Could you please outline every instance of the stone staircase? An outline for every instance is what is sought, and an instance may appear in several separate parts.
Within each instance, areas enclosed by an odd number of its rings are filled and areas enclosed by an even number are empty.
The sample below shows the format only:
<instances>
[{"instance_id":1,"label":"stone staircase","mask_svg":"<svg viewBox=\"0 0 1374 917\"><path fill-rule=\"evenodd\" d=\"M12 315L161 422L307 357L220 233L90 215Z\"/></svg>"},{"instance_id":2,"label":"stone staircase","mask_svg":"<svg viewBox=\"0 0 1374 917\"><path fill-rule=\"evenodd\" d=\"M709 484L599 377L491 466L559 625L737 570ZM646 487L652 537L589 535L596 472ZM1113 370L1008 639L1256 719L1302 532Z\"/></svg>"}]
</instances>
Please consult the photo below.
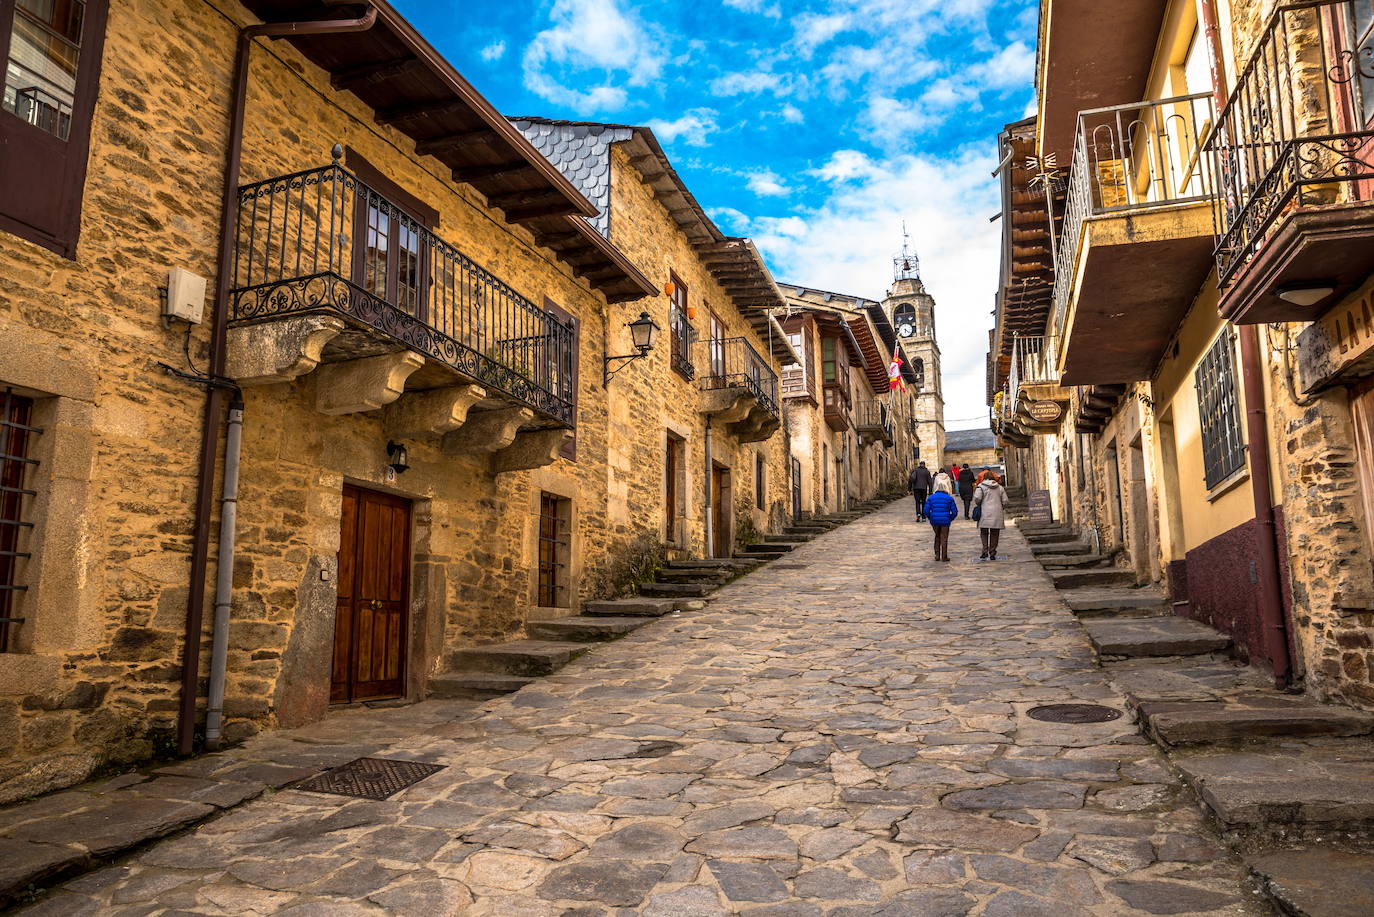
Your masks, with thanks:
<instances>
[{"instance_id":1,"label":"stone staircase","mask_svg":"<svg viewBox=\"0 0 1374 917\"><path fill-rule=\"evenodd\" d=\"M1206 625L1176 615L1166 595L1155 586L1136 587L1130 573L1096 565L1065 563L1091 550L1062 527L1022 523L1021 529L1072 612L1079 617L1105 668L1125 695L1144 734L1163 749L1224 836L1247 862L1255 881L1281 913L1295 917L1349 917L1374 913L1374 715L1278 691L1262 673L1231 658L1231 639Z\"/></svg>"},{"instance_id":2,"label":"stone staircase","mask_svg":"<svg viewBox=\"0 0 1374 917\"><path fill-rule=\"evenodd\" d=\"M888 504L888 498L858 503L852 511L807 518L777 534L765 534L729 558L671 560L658 570L652 582L638 584L636 596L584 603L580 615L525 623L526 638L456 650L447 656L444 672L429 679L428 694L433 697L486 699L515 691L556 671L600 642L618 639L662 616L675 612L702 609L705 599L719 587L771 561L782 557L806 542Z\"/></svg>"}]
</instances>

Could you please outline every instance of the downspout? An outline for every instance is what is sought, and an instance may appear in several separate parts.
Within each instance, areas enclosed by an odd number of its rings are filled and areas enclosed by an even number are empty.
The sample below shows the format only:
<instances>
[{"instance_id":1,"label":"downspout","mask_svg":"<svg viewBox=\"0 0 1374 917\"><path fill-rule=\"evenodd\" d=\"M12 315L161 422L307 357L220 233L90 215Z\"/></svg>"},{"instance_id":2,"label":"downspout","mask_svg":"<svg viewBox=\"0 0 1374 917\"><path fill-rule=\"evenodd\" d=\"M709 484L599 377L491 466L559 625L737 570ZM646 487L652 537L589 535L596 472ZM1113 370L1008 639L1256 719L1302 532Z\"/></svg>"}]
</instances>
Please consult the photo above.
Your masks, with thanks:
<instances>
[{"instance_id":1,"label":"downspout","mask_svg":"<svg viewBox=\"0 0 1374 917\"><path fill-rule=\"evenodd\" d=\"M193 753L201 636L210 543L210 527L214 494L215 455L218 447L219 424L228 391L222 380L225 368L230 268L238 222L237 198L251 48L254 38L358 32L367 30L376 22L377 9L370 7L364 15L353 19L257 24L239 30L234 77L231 93L231 115L222 196L217 275L209 354L210 387L203 417L203 429L198 461L196 502L187 612L183 643L182 672L177 731L178 753L184 756Z\"/></svg>"},{"instance_id":2,"label":"downspout","mask_svg":"<svg viewBox=\"0 0 1374 917\"><path fill-rule=\"evenodd\" d=\"M1282 600L1278 537L1272 502L1272 474L1261 357L1256 325L1243 324L1238 326L1246 415L1247 436L1255 519L1258 531L1256 557L1262 642L1271 665L1276 686L1281 689L1289 685L1292 674L1292 660L1289 648L1289 636ZM1224 59L1215 0L1200 0L1200 12L1207 37L1216 117L1220 117L1227 103Z\"/></svg>"},{"instance_id":3,"label":"downspout","mask_svg":"<svg viewBox=\"0 0 1374 917\"><path fill-rule=\"evenodd\" d=\"M212 647L205 732L205 747L210 750L218 749L220 740L226 677L229 622L232 600L232 589L236 532L238 486L244 406L241 393L229 407L221 501L221 516L212 637Z\"/></svg>"},{"instance_id":4,"label":"downspout","mask_svg":"<svg viewBox=\"0 0 1374 917\"><path fill-rule=\"evenodd\" d=\"M705 421L704 448L705 469L704 480L705 506L705 556L714 557L713 486L713 477L712 434L711 419L708 414Z\"/></svg>"}]
</instances>

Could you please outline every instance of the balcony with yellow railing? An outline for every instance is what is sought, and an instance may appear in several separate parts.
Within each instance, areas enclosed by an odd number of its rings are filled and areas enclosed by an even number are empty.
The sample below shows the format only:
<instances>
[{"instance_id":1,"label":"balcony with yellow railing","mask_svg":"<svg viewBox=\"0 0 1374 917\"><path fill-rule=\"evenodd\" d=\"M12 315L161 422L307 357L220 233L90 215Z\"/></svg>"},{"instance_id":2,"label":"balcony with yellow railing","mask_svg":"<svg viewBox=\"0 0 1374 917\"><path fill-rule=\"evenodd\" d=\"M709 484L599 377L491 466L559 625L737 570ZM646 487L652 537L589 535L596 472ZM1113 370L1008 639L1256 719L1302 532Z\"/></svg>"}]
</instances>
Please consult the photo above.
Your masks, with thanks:
<instances>
[{"instance_id":1,"label":"balcony with yellow railing","mask_svg":"<svg viewBox=\"0 0 1374 917\"><path fill-rule=\"evenodd\" d=\"M1149 376L1211 267L1213 246L1212 179L1203 156L1203 145L1213 123L1211 95L1204 93L1080 111L1063 220L1055 251L1055 281L1051 329L1062 341L1058 382L1066 385L1136 381Z\"/></svg>"}]
</instances>

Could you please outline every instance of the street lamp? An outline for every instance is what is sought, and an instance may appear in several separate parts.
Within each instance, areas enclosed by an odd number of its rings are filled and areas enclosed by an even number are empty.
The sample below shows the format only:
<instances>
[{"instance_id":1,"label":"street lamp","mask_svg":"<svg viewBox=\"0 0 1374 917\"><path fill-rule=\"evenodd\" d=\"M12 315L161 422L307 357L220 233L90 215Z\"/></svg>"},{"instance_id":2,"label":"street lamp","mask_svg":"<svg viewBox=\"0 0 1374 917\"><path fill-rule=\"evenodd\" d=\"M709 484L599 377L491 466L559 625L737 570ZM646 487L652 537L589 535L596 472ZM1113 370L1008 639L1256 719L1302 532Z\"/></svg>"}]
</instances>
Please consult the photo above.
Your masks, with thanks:
<instances>
[{"instance_id":1,"label":"street lamp","mask_svg":"<svg viewBox=\"0 0 1374 917\"><path fill-rule=\"evenodd\" d=\"M655 334L660 328L647 312L641 312L640 318L625 324L630 330L633 345L637 353L625 355L608 356L604 358L603 376L603 384L608 385L613 376L631 362L645 357L652 348ZM618 361L619 365L612 369L612 364Z\"/></svg>"}]
</instances>

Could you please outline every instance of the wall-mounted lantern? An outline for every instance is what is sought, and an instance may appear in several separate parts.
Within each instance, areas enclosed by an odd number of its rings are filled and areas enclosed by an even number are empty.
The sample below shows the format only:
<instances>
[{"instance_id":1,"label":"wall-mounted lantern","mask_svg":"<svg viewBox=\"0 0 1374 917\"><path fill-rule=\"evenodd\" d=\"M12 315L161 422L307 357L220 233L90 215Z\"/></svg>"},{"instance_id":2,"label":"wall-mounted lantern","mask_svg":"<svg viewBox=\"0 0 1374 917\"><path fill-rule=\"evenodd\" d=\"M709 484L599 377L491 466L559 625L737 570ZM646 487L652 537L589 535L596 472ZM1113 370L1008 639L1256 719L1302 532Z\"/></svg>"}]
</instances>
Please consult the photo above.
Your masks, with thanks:
<instances>
[{"instance_id":1,"label":"wall-mounted lantern","mask_svg":"<svg viewBox=\"0 0 1374 917\"><path fill-rule=\"evenodd\" d=\"M403 444L390 440L387 445L388 468L397 475L401 474L409 470L407 449Z\"/></svg>"},{"instance_id":2,"label":"wall-mounted lantern","mask_svg":"<svg viewBox=\"0 0 1374 917\"><path fill-rule=\"evenodd\" d=\"M608 356L604 358L603 383L607 385L613 376L631 362L645 357L652 348L655 334L660 328L646 312L641 312L640 318L626 324L631 333L632 343L637 353L626 355ZM619 365L612 369L612 364L619 361Z\"/></svg>"}]
</instances>

